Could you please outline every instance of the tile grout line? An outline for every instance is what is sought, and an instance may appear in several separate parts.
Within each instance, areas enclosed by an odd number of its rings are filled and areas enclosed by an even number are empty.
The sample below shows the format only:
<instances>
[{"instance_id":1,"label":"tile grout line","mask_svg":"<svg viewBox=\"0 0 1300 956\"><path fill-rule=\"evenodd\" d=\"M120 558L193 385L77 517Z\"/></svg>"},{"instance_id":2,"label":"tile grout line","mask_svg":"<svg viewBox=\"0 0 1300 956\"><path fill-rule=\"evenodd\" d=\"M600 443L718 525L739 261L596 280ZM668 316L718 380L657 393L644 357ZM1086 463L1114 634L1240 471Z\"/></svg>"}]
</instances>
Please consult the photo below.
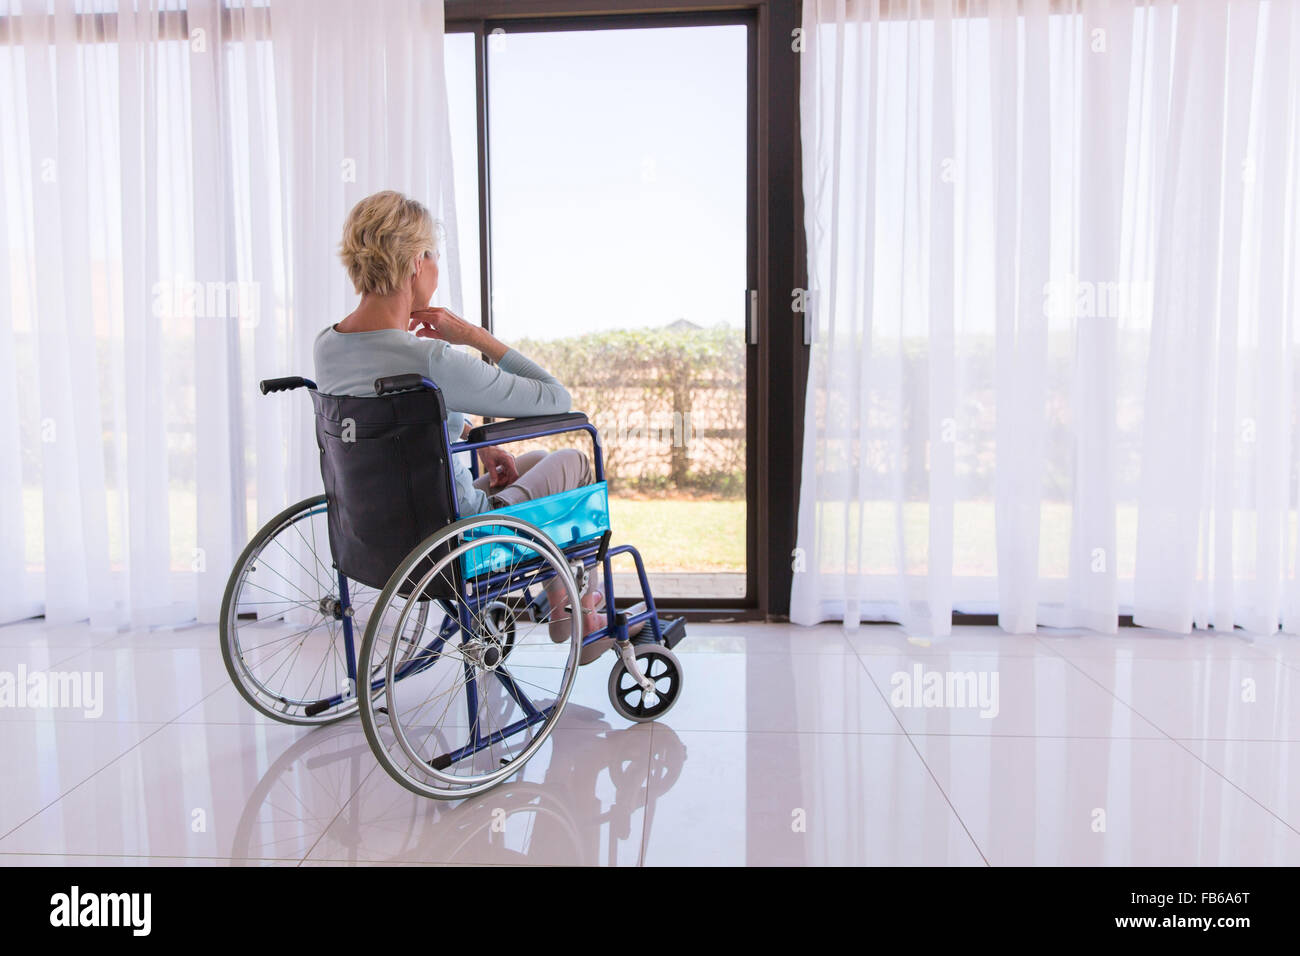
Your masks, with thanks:
<instances>
[{"instance_id":1,"label":"tile grout line","mask_svg":"<svg viewBox=\"0 0 1300 956\"><path fill-rule=\"evenodd\" d=\"M1153 720L1145 716L1132 704L1122 698L1073 661L1053 649L1048 647L1070 666L1145 722L1160 732L1168 742L1173 744L1221 779L1247 799L1299 837L1300 830L1266 806L1223 773L1203 759L1183 743L1181 739L1170 734ZM1039 640L1036 633L1034 639ZM1281 662L1273 661L1276 665Z\"/></svg>"},{"instance_id":2,"label":"tile grout line","mask_svg":"<svg viewBox=\"0 0 1300 956\"><path fill-rule=\"evenodd\" d=\"M172 719L161 723L150 733L140 739L96 770L7 831L0 835L0 852L9 852L2 849L3 842L28 823L79 789L91 780L154 737L174 724L177 719L203 703L206 699L232 683L227 679L224 683L199 699ZM140 721L135 723L156 723ZM68 855L84 855L82 854L64 854Z\"/></svg>"},{"instance_id":3,"label":"tile grout line","mask_svg":"<svg viewBox=\"0 0 1300 956\"><path fill-rule=\"evenodd\" d=\"M991 866L987 856L982 849L931 768L897 714L863 660L845 634L844 639L851 649L862 670L899 726L903 735L910 745L961 827L987 868Z\"/></svg>"},{"instance_id":4,"label":"tile grout line","mask_svg":"<svg viewBox=\"0 0 1300 956\"><path fill-rule=\"evenodd\" d=\"M122 636L115 631L111 636L76 649L65 647L61 650L72 651L68 655L51 661L47 666L35 669L35 671L46 673L71 661L81 656L101 649L107 644ZM25 650L30 649L30 645L24 645L21 649Z\"/></svg>"},{"instance_id":5,"label":"tile grout line","mask_svg":"<svg viewBox=\"0 0 1300 956\"><path fill-rule=\"evenodd\" d=\"M305 853L297 862L296 867L301 868L329 831L347 809L358 797L361 791L370 778L380 767L378 759L372 759L372 765L370 769L362 778L347 799L343 801L334 815L322 829Z\"/></svg>"}]
</instances>

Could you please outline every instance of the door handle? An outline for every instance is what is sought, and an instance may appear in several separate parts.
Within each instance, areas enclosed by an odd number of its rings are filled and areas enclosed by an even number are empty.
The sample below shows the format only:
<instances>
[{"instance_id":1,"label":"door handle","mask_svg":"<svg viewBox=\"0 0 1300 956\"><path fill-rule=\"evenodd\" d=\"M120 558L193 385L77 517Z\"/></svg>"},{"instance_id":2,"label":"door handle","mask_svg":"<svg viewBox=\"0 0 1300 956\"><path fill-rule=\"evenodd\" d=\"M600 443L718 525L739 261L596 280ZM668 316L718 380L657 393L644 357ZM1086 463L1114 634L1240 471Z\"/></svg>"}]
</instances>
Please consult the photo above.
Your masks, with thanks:
<instances>
[{"instance_id":1,"label":"door handle","mask_svg":"<svg viewBox=\"0 0 1300 956\"><path fill-rule=\"evenodd\" d=\"M746 337L749 345L758 345L758 290L746 290Z\"/></svg>"}]
</instances>

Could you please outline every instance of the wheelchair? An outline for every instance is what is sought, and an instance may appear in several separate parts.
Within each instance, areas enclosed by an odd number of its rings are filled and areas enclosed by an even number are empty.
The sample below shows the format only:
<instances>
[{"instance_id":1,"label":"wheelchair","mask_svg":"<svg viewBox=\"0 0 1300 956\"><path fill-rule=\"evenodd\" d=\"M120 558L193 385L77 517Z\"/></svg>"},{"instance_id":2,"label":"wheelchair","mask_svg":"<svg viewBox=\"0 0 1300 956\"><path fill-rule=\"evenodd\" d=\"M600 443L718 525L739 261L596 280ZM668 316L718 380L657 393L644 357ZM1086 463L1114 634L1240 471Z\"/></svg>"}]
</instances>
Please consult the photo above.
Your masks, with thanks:
<instances>
[{"instance_id":1,"label":"wheelchair","mask_svg":"<svg viewBox=\"0 0 1300 956\"><path fill-rule=\"evenodd\" d=\"M582 412L522 418L481 425L455 444L448 439L446 403L437 385L417 373L377 379L374 397L330 396L301 376L261 381L262 394L307 388L312 396L324 492L286 508L256 533L235 564L223 597L219 624L224 662L237 691L261 714L292 725L325 725L357 714L377 760L398 783L417 794L438 799L462 799L482 793L518 773L556 728L574 684L584 645L614 638L608 693L614 711L631 722L654 721L668 712L680 696L684 674L673 649L685 635L685 620L659 617L640 554L631 545L610 546L608 493L598 432ZM456 504L451 456L467 452L474 475L478 448L583 431L591 437L596 481L589 486L462 518ZM628 554L634 563L644 604L635 612L616 611L611 559ZM604 572L606 625L584 637L582 605L597 567Z\"/></svg>"}]
</instances>

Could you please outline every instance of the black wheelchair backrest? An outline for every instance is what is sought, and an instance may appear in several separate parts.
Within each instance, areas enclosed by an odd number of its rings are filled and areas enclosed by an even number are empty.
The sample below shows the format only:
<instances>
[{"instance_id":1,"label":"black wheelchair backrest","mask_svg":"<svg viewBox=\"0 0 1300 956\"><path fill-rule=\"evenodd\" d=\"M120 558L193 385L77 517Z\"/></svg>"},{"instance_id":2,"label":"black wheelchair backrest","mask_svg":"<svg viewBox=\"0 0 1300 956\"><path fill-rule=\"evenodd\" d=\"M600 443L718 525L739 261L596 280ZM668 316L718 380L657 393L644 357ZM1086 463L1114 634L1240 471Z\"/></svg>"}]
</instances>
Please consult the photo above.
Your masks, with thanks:
<instances>
[{"instance_id":1,"label":"black wheelchair backrest","mask_svg":"<svg viewBox=\"0 0 1300 956\"><path fill-rule=\"evenodd\" d=\"M401 562L420 542L456 519L455 492L450 471L445 399L436 387L419 387L372 397L339 396L313 391L317 438L327 502L330 546L336 565L348 578L381 589ZM429 596L448 596L455 585L451 579L433 583ZM427 570L427 560L416 572Z\"/></svg>"}]
</instances>

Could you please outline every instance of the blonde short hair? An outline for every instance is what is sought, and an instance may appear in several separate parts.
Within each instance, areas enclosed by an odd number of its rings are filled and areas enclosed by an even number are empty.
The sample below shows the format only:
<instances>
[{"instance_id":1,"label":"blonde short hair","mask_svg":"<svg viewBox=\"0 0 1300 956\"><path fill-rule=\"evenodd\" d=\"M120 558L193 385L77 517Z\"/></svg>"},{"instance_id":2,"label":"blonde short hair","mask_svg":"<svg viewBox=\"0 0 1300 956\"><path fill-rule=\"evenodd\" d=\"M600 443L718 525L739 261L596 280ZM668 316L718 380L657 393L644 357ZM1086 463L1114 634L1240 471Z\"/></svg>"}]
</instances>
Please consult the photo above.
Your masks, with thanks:
<instances>
[{"instance_id":1,"label":"blonde short hair","mask_svg":"<svg viewBox=\"0 0 1300 956\"><path fill-rule=\"evenodd\" d=\"M340 256L357 293L390 294L397 291L413 274L414 261L426 252L435 251L434 221L428 209L419 202L392 190L385 190L364 198L353 207L345 220Z\"/></svg>"}]
</instances>

